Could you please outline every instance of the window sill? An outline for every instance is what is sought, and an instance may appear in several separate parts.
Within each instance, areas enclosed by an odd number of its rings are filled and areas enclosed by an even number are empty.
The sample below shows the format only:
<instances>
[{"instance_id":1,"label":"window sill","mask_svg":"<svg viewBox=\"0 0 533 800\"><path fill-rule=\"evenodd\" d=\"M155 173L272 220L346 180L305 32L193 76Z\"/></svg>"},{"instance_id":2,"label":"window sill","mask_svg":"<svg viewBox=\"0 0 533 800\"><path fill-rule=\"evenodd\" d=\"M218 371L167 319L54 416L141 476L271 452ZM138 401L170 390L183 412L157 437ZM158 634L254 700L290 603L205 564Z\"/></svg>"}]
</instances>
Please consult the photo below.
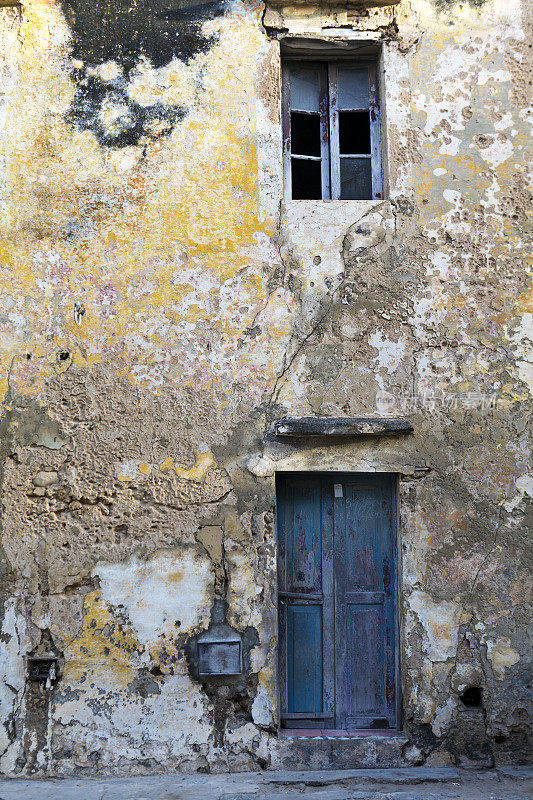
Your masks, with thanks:
<instances>
[{"instance_id":1,"label":"window sill","mask_svg":"<svg viewBox=\"0 0 533 800\"><path fill-rule=\"evenodd\" d=\"M373 207L382 204L384 199L350 200L340 200L318 199L314 200L292 199L289 200L285 199L282 202L284 206L307 207L325 206L341 208L345 208L350 206L356 208Z\"/></svg>"},{"instance_id":2,"label":"window sill","mask_svg":"<svg viewBox=\"0 0 533 800\"><path fill-rule=\"evenodd\" d=\"M366 215L374 209L386 202L380 199L373 200L283 200L280 208L282 220L290 224L300 224L306 220L325 225L344 225L346 220L350 224Z\"/></svg>"}]
</instances>

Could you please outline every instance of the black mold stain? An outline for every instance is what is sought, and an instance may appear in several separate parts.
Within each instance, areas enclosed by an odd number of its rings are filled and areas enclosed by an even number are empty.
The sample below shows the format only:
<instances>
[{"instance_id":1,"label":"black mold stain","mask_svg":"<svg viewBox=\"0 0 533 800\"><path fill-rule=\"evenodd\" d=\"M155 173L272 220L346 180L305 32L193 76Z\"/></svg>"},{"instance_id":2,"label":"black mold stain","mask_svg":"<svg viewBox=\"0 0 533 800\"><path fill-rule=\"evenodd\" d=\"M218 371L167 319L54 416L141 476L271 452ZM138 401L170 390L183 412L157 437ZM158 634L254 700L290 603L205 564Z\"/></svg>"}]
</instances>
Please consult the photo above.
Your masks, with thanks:
<instances>
[{"instance_id":1,"label":"black mold stain","mask_svg":"<svg viewBox=\"0 0 533 800\"><path fill-rule=\"evenodd\" d=\"M137 144L142 137L152 140L169 135L175 126L185 115L184 108L166 105L160 102L144 107L132 100L128 95L124 80L121 84L105 84L96 77L85 78L81 69L76 69L73 74L77 89L68 116L68 121L84 130L91 130L102 145L110 147L123 147ZM101 120L100 114L106 104L110 104L122 110L112 129L106 129Z\"/></svg>"},{"instance_id":2,"label":"black mold stain","mask_svg":"<svg viewBox=\"0 0 533 800\"><path fill-rule=\"evenodd\" d=\"M435 4L437 11L446 12L451 11L455 5L460 5L464 3L474 8L480 8L486 4L486 0L435 0Z\"/></svg>"},{"instance_id":3,"label":"black mold stain","mask_svg":"<svg viewBox=\"0 0 533 800\"><path fill-rule=\"evenodd\" d=\"M69 122L83 130L92 130L102 146L119 147L138 144L141 139L148 141L169 135L178 121L184 117L186 109L159 102L143 107L128 96L127 81L143 56L155 67L159 68L169 63L174 57L187 61L198 53L208 51L215 42L214 36L204 36L201 29L203 22L223 14L226 0L211 0L194 4L188 0L156 0L149 4L142 0L116 0L112 4L106 0L61 0L61 7L71 30L73 39L71 54L75 62L72 74L76 89L68 116ZM96 67L108 61L115 61L122 69L122 74L113 80L105 81L93 73ZM115 108L115 118L112 126L104 125L101 116L106 105Z\"/></svg>"}]
</instances>

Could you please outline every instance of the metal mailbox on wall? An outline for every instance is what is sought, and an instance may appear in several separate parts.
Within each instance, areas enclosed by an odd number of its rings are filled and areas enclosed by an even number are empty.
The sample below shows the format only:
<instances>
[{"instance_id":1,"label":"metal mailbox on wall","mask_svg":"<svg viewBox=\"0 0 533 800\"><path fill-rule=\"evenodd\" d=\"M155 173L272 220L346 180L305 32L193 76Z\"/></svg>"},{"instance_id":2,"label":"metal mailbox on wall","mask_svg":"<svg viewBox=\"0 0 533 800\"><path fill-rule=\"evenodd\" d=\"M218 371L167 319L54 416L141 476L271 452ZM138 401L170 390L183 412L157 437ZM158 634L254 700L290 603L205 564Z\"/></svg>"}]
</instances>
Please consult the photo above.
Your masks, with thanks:
<instances>
[{"instance_id":1,"label":"metal mailbox on wall","mask_svg":"<svg viewBox=\"0 0 533 800\"><path fill-rule=\"evenodd\" d=\"M196 651L198 675L203 678L213 676L231 676L242 675L243 670L242 641L240 634L227 623L225 617L225 602L219 598L215 600L212 611L212 617L209 629L200 635L196 641Z\"/></svg>"},{"instance_id":2,"label":"metal mailbox on wall","mask_svg":"<svg viewBox=\"0 0 533 800\"><path fill-rule=\"evenodd\" d=\"M219 675L237 675L242 673L242 665L241 642L238 638L234 640L229 640L215 641L211 640L198 641L198 671L200 676Z\"/></svg>"}]
</instances>

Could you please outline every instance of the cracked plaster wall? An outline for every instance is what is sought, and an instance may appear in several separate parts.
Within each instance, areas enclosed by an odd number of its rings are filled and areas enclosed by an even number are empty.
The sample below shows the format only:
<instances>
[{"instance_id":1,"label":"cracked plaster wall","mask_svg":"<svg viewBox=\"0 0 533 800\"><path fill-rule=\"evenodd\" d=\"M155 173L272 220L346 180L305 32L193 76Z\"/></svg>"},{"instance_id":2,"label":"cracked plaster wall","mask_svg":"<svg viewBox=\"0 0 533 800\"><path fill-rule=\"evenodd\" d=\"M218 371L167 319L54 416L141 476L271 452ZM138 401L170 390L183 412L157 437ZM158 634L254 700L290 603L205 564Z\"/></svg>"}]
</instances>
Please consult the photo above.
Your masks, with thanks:
<instances>
[{"instance_id":1,"label":"cracked plaster wall","mask_svg":"<svg viewBox=\"0 0 533 800\"><path fill-rule=\"evenodd\" d=\"M529 501L527 415L531 381L527 283L522 259L526 229L527 104L531 79L526 3L410 0L385 8L263 5L250 2L134 6L95 20L90 4L31 0L18 7L0 7L0 355L3 368L1 574L2 597L0 766L6 774L259 768L278 763L275 600L274 479L276 470L382 470L400 474L401 642L404 724L412 757L432 763L522 760L527 752L528 604L530 597L527 515ZM384 202L289 202L282 199L279 63L279 35L380 39L386 195ZM209 691L190 675L185 650L189 638L205 630L216 598L227 601L227 620L236 630L257 632L243 681ZM291 446L267 436L272 421L284 415L408 415L416 431L408 439ZM62 677L43 700L25 681L25 655L42 651L51 640L64 659ZM483 690L483 709L465 709L458 696L472 684Z\"/></svg>"}]
</instances>

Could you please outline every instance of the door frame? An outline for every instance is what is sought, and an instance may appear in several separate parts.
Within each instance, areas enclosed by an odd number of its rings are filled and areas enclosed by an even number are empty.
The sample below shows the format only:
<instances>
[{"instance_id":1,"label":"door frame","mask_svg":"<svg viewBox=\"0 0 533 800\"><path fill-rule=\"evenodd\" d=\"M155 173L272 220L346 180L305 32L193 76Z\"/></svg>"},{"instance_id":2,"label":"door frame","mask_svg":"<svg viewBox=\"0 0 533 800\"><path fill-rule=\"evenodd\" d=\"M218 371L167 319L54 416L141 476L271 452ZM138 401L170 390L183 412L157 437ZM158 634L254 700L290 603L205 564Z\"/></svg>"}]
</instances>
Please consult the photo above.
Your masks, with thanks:
<instances>
[{"instance_id":1,"label":"door frame","mask_svg":"<svg viewBox=\"0 0 533 800\"><path fill-rule=\"evenodd\" d=\"M403 718L402 674L404 645L401 622L403 618L401 599L403 594L402 578L403 572L401 530L400 484L401 471L387 469L370 471L349 469L323 470L317 468L304 470L284 469L276 470L274 477L274 493L275 497L273 526L276 549L276 563L275 590L277 641L276 652L276 672L278 688L277 694L278 704L278 731L290 732L290 727L282 727L282 707L281 660L287 655L284 651L286 637L282 637L282 624L279 612L279 592L278 537L278 518L279 511L277 502L279 481L283 476L292 475L304 477L313 475L333 477L337 475L367 475L376 473L390 475L393 483L393 516L392 531L395 578L395 599L394 613L395 649L396 728L380 729L384 733L388 730L393 734L403 731ZM360 730L361 735L374 735L374 730ZM309 717L305 717L305 728L315 728L309 721ZM317 717L316 729L319 736L321 728ZM332 715L327 713L322 715L325 719L331 719Z\"/></svg>"}]
</instances>

